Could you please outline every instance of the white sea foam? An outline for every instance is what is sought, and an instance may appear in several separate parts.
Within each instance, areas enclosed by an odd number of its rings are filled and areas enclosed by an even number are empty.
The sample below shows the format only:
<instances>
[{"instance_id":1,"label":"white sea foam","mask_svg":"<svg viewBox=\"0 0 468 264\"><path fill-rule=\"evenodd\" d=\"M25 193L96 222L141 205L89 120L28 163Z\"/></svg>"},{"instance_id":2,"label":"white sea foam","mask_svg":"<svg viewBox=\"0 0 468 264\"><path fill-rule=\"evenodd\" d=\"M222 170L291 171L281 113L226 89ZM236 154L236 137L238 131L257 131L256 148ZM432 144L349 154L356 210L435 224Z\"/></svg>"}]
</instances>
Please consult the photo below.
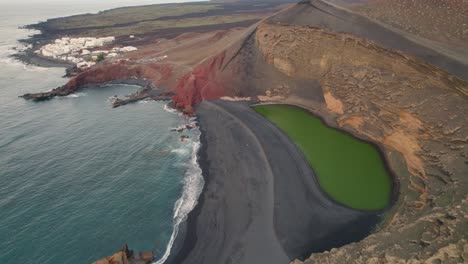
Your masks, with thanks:
<instances>
[{"instance_id":1,"label":"white sea foam","mask_svg":"<svg viewBox=\"0 0 468 264\"><path fill-rule=\"evenodd\" d=\"M0 63L9 64L17 63L17 61L10 57L3 57L5 58L0 58ZM0 52L1 54L1 50Z\"/></svg>"},{"instance_id":2,"label":"white sea foam","mask_svg":"<svg viewBox=\"0 0 468 264\"><path fill-rule=\"evenodd\" d=\"M170 254L174 242L178 234L180 224L186 220L189 212L192 211L198 202L198 198L203 188L204 182L202 175L202 171L197 162L197 153L200 146L199 135L192 144L192 150L191 165L186 173L184 180L184 184L182 196L176 201L174 208L174 215L173 219L174 223L173 232L169 241L168 245L164 254L155 264L162 264L166 261Z\"/></svg>"},{"instance_id":3,"label":"white sea foam","mask_svg":"<svg viewBox=\"0 0 468 264\"><path fill-rule=\"evenodd\" d=\"M154 100L148 99L144 99L146 100L141 100L137 102L140 104L145 104L151 102L156 102Z\"/></svg>"},{"instance_id":4,"label":"white sea foam","mask_svg":"<svg viewBox=\"0 0 468 264\"><path fill-rule=\"evenodd\" d=\"M189 150L190 149L184 148L177 148L179 149L174 149L170 151L173 153L177 153L175 154L183 155L188 154Z\"/></svg>"},{"instance_id":5,"label":"white sea foam","mask_svg":"<svg viewBox=\"0 0 468 264\"><path fill-rule=\"evenodd\" d=\"M25 64L22 62L12 57L0 57L0 64L6 64L11 67L20 67L24 70L31 72L41 72L50 71L50 68L37 66L35 65L29 64ZM1 50L0 53L1 55Z\"/></svg>"},{"instance_id":6,"label":"white sea foam","mask_svg":"<svg viewBox=\"0 0 468 264\"><path fill-rule=\"evenodd\" d=\"M192 165L182 162L177 162L173 163L173 165L174 167L187 168L191 166Z\"/></svg>"},{"instance_id":7,"label":"white sea foam","mask_svg":"<svg viewBox=\"0 0 468 264\"><path fill-rule=\"evenodd\" d=\"M180 115L178 116L184 115L176 109L169 106L169 103L164 105L164 110L170 113L174 113Z\"/></svg>"},{"instance_id":8,"label":"white sea foam","mask_svg":"<svg viewBox=\"0 0 468 264\"><path fill-rule=\"evenodd\" d=\"M57 97L60 98L76 98L80 97L87 96L87 94L83 92L77 92L79 93L75 93L62 97Z\"/></svg>"}]
</instances>

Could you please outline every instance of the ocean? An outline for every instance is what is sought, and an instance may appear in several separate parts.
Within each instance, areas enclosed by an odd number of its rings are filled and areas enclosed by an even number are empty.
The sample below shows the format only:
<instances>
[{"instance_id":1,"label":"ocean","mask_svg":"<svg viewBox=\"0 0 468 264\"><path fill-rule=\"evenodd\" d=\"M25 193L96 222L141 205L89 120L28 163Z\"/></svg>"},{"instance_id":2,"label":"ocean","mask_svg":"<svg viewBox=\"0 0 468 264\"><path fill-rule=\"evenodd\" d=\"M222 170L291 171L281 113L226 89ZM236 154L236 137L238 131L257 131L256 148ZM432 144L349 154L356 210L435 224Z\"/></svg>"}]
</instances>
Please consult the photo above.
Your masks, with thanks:
<instances>
[{"instance_id":1,"label":"ocean","mask_svg":"<svg viewBox=\"0 0 468 264\"><path fill-rule=\"evenodd\" d=\"M44 91L63 85L66 81L63 68L47 68L25 65L8 57L19 47L18 40L34 33L17 27L55 17L97 11L120 6L154 3L158 1L93 1L19 0L9 4L2 0L0 4L0 240L0 264L24 263L88 263L116 252L126 243L135 251L154 251L161 264L167 256L179 223L184 220L187 214L195 205L203 184L201 172L196 162L196 153L199 146L199 129L183 132L190 137L189 141L181 142L179 133L170 132L169 128L187 123L188 119L167 108L165 102L144 101L114 109L110 107L109 97L116 95L126 95L139 88L131 85L107 85L84 90L72 95L43 102L31 102L17 97L25 93Z\"/></svg>"}]
</instances>

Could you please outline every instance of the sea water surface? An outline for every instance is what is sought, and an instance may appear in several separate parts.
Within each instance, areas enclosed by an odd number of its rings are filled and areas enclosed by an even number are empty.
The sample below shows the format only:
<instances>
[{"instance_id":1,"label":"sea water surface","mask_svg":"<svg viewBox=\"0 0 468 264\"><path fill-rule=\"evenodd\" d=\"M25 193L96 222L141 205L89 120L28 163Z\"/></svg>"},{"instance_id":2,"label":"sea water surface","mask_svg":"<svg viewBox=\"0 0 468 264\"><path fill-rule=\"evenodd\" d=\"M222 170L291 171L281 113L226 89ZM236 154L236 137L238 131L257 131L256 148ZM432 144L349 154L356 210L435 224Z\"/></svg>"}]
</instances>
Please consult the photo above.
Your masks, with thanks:
<instances>
[{"instance_id":1,"label":"sea water surface","mask_svg":"<svg viewBox=\"0 0 468 264\"><path fill-rule=\"evenodd\" d=\"M199 168L195 162L198 145L198 129L185 133L191 137L188 142L180 142L180 134L169 132L169 128L186 123L186 118L166 110L163 102L142 102L112 109L108 100L109 96L129 94L139 87L128 85L109 85L83 91L66 97L37 103L18 98L22 93L45 91L65 83L63 68L45 68L24 65L8 57L19 44L15 41L35 32L19 29L19 26L54 17L89 12L125 5L149 4L156 1L61 1L20 0L13 3L0 2L0 222L0 263L89 263L96 259L115 253L125 242L136 251L154 251L159 258L164 255L178 224L193 207L203 184Z\"/></svg>"}]
</instances>

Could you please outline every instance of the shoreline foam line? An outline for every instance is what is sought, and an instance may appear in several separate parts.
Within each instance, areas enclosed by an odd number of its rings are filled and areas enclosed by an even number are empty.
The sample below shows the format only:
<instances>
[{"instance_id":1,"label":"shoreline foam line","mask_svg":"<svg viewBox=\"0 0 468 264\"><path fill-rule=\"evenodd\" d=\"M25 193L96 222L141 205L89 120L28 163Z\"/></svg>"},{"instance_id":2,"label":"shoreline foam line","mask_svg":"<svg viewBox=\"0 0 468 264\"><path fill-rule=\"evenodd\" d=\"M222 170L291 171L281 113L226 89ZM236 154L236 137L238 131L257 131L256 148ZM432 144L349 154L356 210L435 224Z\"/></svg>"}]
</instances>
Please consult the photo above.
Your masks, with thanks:
<instances>
[{"instance_id":1,"label":"shoreline foam line","mask_svg":"<svg viewBox=\"0 0 468 264\"><path fill-rule=\"evenodd\" d=\"M153 264L163 264L168 258L171 252L172 247L178 235L180 224L186 221L188 215L195 207L198 202L198 199L203 189L204 181L202 174L202 171L198 163L197 153L200 147L200 132L198 132L192 144L192 148L191 165L185 175L182 195L176 202L174 206L174 215L173 219L174 223L173 231L163 256Z\"/></svg>"}]
</instances>

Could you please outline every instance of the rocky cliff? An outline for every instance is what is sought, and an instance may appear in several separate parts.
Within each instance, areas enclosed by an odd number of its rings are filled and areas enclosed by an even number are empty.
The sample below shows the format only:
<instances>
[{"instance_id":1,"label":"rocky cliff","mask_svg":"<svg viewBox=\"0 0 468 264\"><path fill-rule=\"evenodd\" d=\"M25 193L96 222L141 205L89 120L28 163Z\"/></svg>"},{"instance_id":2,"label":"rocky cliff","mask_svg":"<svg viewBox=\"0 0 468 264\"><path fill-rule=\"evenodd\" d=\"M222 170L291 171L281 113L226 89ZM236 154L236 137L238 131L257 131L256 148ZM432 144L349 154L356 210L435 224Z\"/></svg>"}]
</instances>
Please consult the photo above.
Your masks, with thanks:
<instances>
[{"instance_id":1,"label":"rocky cliff","mask_svg":"<svg viewBox=\"0 0 468 264\"><path fill-rule=\"evenodd\" d=\"M325 118L331 125L347 130L360 137L369 139L383 146L387 158L400 183L400 198L398 204L388 215L388 222L382 225L379 231L362 241L325 254L314 254L306 263L345 263L351 260L364 263L416 263L426 261L430 263L437 260L458 263L463 260L467 245L465 240L467 209L466 191L468 186L464 175L468 174L467 161L467 149L468 131L463 124L468 120L467 94L468 84L460 79L407 54L385 49L376 44L349 34L335 34L317 28L263 24L257 28L256 42L267 63L274 65L281 73L291 77L318 79L323 100L308 99L300 94L296 86L282 102L303 106Z\"/></svg>"},{"instance_id":2,"label":"rocky cliff","mask_svg":"<svg viewBox=\"0 0 468 264\"><path fill-rule=\"evenodd\" d=\"M412 49L420 44L412 42L395 44L387 39L354 32L338 32L326 13L327 27L319 27L320 19L314 18L308 26L305 13L317 13L316 5L302 4L301 15L292 16L289 12L296 12L299 5L260 24L243 40L206 63L199 65L195 72L187 74L177 86L177 100L179 108L190 109L187 105L224 94L229 96L263 98L272 101L297 105L306 108L325 119L329 125L348 131L359 137L378 143L383 149L392 170L400 182L400 198L395 207L387 213L387 221L373 234L362 241L323 253L314 254L303 263L460 263L468 261L468 245L466 240L468 199L466 192L468 188L466 177L468 173L468 129L466 125L468 118L468 84L464 79L468 68L427 47L423 53ZM211 94L204 92L208 86L208 91L217 91ZM368 24L358 24L364 30ZM431 53L435 56L428 60Z\"/></svg>"}]
</instances>

